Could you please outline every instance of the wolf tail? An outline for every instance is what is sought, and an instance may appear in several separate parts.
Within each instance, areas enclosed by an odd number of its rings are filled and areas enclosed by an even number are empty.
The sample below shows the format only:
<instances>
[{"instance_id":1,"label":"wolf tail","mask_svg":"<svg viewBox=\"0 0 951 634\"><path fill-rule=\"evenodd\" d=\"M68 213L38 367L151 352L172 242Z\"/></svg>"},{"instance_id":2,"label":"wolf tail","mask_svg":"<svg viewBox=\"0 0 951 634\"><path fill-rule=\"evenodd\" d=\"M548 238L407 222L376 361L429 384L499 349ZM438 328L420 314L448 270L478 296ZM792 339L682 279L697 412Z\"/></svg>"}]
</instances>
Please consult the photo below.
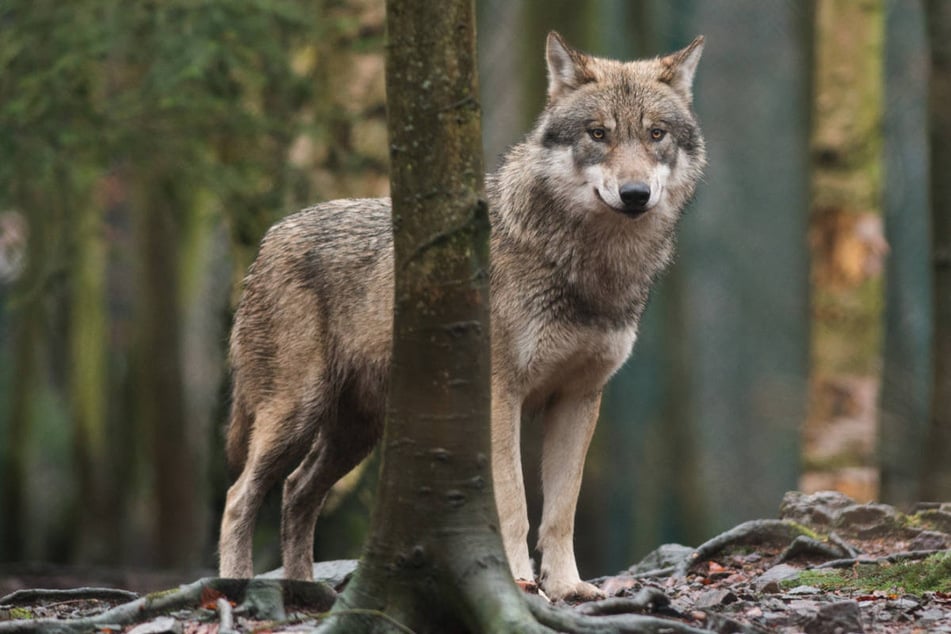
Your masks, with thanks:
<instances>
[{"instance_id":1,"label":"wolf tail","mask_svg":"<svg viewBox=\"0 0 951 634\"><path fill-rule=\"evenodd\" d=\"M243 469L247 459L251 429L253 422L253 416L246 407L243 399L237 396L232 403L226 437L225 449L228 466L234 476L239 474Z\"/></svg>"}]
</instances>

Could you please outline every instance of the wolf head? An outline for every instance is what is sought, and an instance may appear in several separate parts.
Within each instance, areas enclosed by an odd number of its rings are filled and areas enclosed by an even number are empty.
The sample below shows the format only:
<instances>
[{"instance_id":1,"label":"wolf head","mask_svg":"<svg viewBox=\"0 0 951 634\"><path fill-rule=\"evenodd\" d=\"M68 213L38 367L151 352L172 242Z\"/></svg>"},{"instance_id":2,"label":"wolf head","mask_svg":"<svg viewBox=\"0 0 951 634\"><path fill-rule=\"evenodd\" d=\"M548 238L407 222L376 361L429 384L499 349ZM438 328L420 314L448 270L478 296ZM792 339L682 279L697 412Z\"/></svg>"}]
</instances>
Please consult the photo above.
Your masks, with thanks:
<instances>
[{"instance_id":1,"label":"wolf head","mask_svg":"<svg viewBox=\"0 0 951 634\"><path fill-rule=\"evenodd\" d=\"M704 46L700 36L685 48L666 57L628 62L591 57L568 46L559 34L551 32L547 39L548 101L535 130L536 142L544 147L545 172L565 175L552 185L554 195L585 216L641 217L649 214L672 220L691 197L705 164L705 146L692 108L692 81Z\"/></svg>"}]
</instances>

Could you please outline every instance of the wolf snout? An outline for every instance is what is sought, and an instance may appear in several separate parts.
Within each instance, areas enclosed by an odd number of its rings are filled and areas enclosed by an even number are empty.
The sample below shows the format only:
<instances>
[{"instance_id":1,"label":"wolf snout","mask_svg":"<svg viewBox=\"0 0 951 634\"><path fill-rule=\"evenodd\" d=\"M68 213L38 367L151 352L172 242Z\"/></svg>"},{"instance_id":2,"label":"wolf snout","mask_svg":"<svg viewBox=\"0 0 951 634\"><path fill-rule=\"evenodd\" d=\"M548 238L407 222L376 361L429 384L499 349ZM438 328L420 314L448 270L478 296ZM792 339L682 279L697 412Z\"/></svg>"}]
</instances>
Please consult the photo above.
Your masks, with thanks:
<instances>
[{"instance_id":1,"label":"wolf snout","mask_svg":"<svg viewBox=\"0 0 951 634\"><path fill-rule=\"evenodd\" d=\"M627 182L620 186L619 191L619 196L627 212L641 212L645 210L650 199L651 195L651 188L646 182Z\"/></svg>"}]
</instances>

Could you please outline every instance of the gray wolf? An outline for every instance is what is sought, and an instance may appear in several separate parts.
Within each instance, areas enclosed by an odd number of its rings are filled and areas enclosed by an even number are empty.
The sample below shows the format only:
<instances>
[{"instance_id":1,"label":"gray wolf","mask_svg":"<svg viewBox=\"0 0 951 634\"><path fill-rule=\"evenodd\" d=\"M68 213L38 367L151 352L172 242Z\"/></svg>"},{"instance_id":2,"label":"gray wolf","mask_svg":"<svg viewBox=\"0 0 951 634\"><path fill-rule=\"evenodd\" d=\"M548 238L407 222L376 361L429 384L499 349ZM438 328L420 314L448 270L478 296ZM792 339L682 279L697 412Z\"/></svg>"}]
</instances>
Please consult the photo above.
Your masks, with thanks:
<instances>
[{"instance_id":1,"label":"gray wolf","mask_svg":"<svg viewBox=\"0 0 951 634\"><path fill-rule=\"evenodd\" d=\"M552 599L599 597L599 589L580 579L573 550L574 517L586 452L596 424L603 385L629 356L652 283L673 258L676 223L702 175L705 147L692 106L692 82L704 43L701 36L679 52L657 59L623 62L594 57L573 49L554 31L547 37L548 103L528 136L508 152L499 170L486 178L491 220L492 414L492 470L501 534L513 577L528 580L536 578L527 542L528 524L519 443L521 417L537 419L544 428L541 469L544 501L539 533L540 585ZM281 541L286 577L310 579L315 522L329 488L368 454L381 436L392 328L393 274L389 199L349 200L328 202L289 216L268 231L246 279L230 339L233 395L227 442L228 460L240 475L228 491L220 535L220 574L226 577L252 576L252 535L256 514L266 491L284 478Z\"/></svg>"}]
</instances>

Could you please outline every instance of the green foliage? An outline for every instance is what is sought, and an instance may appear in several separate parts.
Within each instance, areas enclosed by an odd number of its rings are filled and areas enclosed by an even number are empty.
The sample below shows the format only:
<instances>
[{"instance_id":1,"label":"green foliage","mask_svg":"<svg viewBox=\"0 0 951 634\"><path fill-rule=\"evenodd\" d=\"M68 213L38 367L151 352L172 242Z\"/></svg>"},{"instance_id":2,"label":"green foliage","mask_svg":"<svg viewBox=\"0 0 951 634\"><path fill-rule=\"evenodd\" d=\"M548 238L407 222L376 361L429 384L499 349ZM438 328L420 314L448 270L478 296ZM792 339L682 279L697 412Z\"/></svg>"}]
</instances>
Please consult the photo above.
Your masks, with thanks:
<instances>
[{"instance_id":1,"label":"green foliage","mask_svg":"<svg viewBox=\"0 0 951 634\"><path fill-rule=\"evenodd\" d=\"M0 125L0 205L13 205L33 212L23 189L60 190L57 169L75 174L104 171L137 162L165 165L230 199L253 199L256 204L274 192L274 171L284 168L274 164L274 150L287 144L295 125L294 116L311 96L307 77L295 72L291 63L296 44L312 32L313 17L304 3L285 0L266 2L262 0L196 2L191 0L124 3L118 0L80 0L65 3L46 0L9 0L0 7Z\"/></svg>"}]
</instances>

